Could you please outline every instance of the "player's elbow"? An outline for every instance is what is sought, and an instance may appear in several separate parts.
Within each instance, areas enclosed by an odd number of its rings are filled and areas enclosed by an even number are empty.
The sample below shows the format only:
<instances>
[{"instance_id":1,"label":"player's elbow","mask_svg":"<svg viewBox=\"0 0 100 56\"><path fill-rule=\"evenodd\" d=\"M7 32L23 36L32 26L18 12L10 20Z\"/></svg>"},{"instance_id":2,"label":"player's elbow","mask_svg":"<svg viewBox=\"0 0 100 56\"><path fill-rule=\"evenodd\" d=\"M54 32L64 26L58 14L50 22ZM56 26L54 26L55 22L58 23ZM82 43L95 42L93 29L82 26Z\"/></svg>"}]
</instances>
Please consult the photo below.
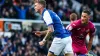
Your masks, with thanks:
<instances>
[{"instance_id":1,"label":"player's elbow","mask_svg":"<svg viewBox=\"0 0 100 56\"><path fill-rule=\"evenodd\" d=\"M88 44L92 44L94 42L90 40Z\"/></svg>"},{"instance_id":2,"label":"player's elbow","mask_svg":"<svg viewBox=\"0 0 100 56\"><path fill-rule=\"evenodd\" d=\"M48 31L52 33L53 31L54 33L54 28L53 27L49 27L48 30Z\"/></svg>"},{"instance_id":3,"label":"player's elbow","mask_svg":"<svg viewBox=\"0 0 100 56\"><path fill-rule=\"evenodd\" d=\"M90 41L89 40L89 44L92 44L94 42Z\"/></svg>"}]
</instances>

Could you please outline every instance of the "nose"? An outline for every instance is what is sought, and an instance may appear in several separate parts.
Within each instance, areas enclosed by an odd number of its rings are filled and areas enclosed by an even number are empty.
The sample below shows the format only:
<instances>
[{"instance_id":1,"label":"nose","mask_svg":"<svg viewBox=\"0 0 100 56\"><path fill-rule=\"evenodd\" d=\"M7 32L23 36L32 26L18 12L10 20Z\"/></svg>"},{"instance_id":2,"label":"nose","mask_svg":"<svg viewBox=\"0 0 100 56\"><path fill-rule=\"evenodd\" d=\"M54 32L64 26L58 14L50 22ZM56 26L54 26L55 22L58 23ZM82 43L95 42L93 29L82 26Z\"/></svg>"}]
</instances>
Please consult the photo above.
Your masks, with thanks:
<instances>
[{"instance_id":1,"label":"nose","mask_svg":"<svg viewBox=\"0 0 100 56\"><path fill-rule=\"evenodd\" d=\"M36 9L36 7L33 8Z\"/></svg>"},{"instance_id":2,"label":"nose","mask_svg":"<svg viewBox=\"0 0 100 56\"><path fill-rule=\"evenodd\" d=\"M81 18L82 20L84 19L82 18Z\"/></svg>"}]
</instances>

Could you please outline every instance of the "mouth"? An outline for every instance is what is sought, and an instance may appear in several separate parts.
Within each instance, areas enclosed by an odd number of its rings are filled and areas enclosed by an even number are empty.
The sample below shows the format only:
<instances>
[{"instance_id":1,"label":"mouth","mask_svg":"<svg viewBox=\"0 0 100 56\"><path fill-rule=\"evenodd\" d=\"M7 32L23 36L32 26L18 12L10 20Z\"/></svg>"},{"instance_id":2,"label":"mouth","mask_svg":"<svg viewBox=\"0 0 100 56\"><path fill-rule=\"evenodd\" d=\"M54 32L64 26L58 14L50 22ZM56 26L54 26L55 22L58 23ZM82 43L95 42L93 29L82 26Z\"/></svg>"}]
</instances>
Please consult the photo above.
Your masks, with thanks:
<instances>
[{"instance_id":1,"label":"mouth","mask_svg":"<svg viewBox=\"0 0 100 56\"><path fill-rule=\"evenodd\" d=\"M80 20L83 22L84 22L84 20Z\"/></svg>"},{"instance_id":2,"label":"mouth","mask_svg":"<svg viewBox=\"0 0 100 56\"><path fill-rule=\"evenodd\" d=\"M84 22L85 24L85 20L81 20L83 24Z\"/></svg>"}]
</instances>

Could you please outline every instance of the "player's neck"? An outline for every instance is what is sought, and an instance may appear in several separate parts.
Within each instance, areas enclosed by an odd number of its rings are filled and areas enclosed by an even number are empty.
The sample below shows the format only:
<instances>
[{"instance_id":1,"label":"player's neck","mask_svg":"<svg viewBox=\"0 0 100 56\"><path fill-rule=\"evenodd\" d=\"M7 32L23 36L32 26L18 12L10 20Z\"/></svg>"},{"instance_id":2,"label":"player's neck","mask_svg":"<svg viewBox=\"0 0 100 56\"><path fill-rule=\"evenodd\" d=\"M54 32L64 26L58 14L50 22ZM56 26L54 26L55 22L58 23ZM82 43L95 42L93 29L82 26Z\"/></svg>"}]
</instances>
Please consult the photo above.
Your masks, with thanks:
<instances>
[{"instance_id":1,"label":"player's neck","mask_svg":"<svg viewBox=\"0 0 100 56\"><path fill-rule=\"evenodd\" d=\"M43 8L40 9L40 13L41 15L44 9L45 8Z\"/></svg>"},{"instance_id":2,"label":"player's neck","mask_svg":"<svg viewBox=\"0 0 100 56\"><path fill-rule=\"evenodd\" d=\"M74 21L71 21L72 24Z\"/></svg>"},{"instance_id":3,"label":"player's neck","mask_svg":"<svg viewBox=\"0 0 100 56\"><path fill-rule=\"evenodd\" d=\"M84 23L81 23L85 26L88 25L88 22Z\"/></svg>"}]
</instances>

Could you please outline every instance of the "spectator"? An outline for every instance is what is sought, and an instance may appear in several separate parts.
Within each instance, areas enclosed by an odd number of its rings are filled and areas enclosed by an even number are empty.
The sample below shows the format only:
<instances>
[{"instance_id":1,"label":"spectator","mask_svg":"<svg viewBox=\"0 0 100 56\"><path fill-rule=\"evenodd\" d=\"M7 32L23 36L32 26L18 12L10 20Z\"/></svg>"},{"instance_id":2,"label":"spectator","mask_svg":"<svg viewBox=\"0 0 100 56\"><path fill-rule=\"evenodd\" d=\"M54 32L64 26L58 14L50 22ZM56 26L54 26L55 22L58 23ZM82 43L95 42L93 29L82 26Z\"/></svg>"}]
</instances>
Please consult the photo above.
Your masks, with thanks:
<instances>
[{"instance_id":1,"label":"spectator","mask_svg":"<svg viewBox=\"0 0 100 56\"><path fill-rule=\"evenodd\" d=\"M0 18L1 16L1 6L4 4L5 0L0 0Z\"/></svg>"},{"instance_id":2,"label":"spectator","mask_svg":"<svg viewBox=\"0 0 100 56\"><path fill-rule=\"evenodd\" d=\"M96 47L97 52L97 56L100 56L100 45L99 43Z\"/></svg>"},{"instance_id":3,"label":"spectator","mask_svg":"<svg viewBox=\"0 0 100 56\"><path fill-rule=\"evenodd\" d=\"M26 14L26 18L29 19L34 19L34 21L37 17L35 14L34 10L31 8L30 7Z\"/></svg>"},{"instance_id":4,"label":"spectator","mask_svg":"<svg viewBox=\"0 0 100 56\"><path fill-rule=\"evenodd\" d=\"M79 18L80 16L80 9L81 11L83 7L88 6L88 8L91 12L91 16L92 14L91 18L92 20L90 21L96 22L100 22L99 17L100 12L99 14L99 6L100 8L99 4L100 6L99 0L90 0L92 1L88 0L87 1L83 0L82 1L80 0L46 0L47 4L47 8L54 10L61 18L64 18L61 20L65 21L65 20L69 21L68 18L69 20L69 16L72 12L76 12L76 15L77 13ZM32 5L33 1L34 0L0 0L0 9L1 13L0 17L7 18L13 18L18 19L16 18L25 19L33 19L34 21L34 19L38 20L39 19L40 21L40 15L36 13L35 13L33 9L29 8L27 8L31 6L35 7ZM13 9L13 6L17 8ZM23 5L27 5L27 7L26 6ZM6 8L6 12L5 10ZM20 6L21 5L23 6Z\"/></svg>"},{"instance_id":5,"label":"spectator","mask_svg":"<svg viewBox=\"0 0 100 56\"><path fill-rule=\"evenodd\" d=\"M21 19L26 19L26 12L29 8L30 7L26 7L22 5L21 4L21 9L19 6L15 5L14 6L15 8L18 12L18 18Z\"/></svg>"},{"instance_id":6,"label":"spectator","mask_svg":"<svg viewBox=\"0 0 100 56\"><path fill-rule=\"evenodd\" d=\"M5 0L0 0L0 6L4 4Z\"/></svg>"},{"instance_id":7,"label":"spectator","mask_svg":"<svg viewBox=\"0 0 100 56\"><path fill-rule=\"evenodd\" d=\"M10 8L9 11L9 15L10 13L9 17L12 18L16 18L16 13L13 8Z\"/></svg>"},{"instance_id":8,"label":"spectator","mask_svg":"<svg viewBox=\"0 0 100 56\"><path fill-rule=\"evenodd\" d=\"M94 11L95 9L96 16L97 20L96 18L96 22L100 22L100 0L96 0L99 2L96 4Z\"/></svg>"}]
</instances>

